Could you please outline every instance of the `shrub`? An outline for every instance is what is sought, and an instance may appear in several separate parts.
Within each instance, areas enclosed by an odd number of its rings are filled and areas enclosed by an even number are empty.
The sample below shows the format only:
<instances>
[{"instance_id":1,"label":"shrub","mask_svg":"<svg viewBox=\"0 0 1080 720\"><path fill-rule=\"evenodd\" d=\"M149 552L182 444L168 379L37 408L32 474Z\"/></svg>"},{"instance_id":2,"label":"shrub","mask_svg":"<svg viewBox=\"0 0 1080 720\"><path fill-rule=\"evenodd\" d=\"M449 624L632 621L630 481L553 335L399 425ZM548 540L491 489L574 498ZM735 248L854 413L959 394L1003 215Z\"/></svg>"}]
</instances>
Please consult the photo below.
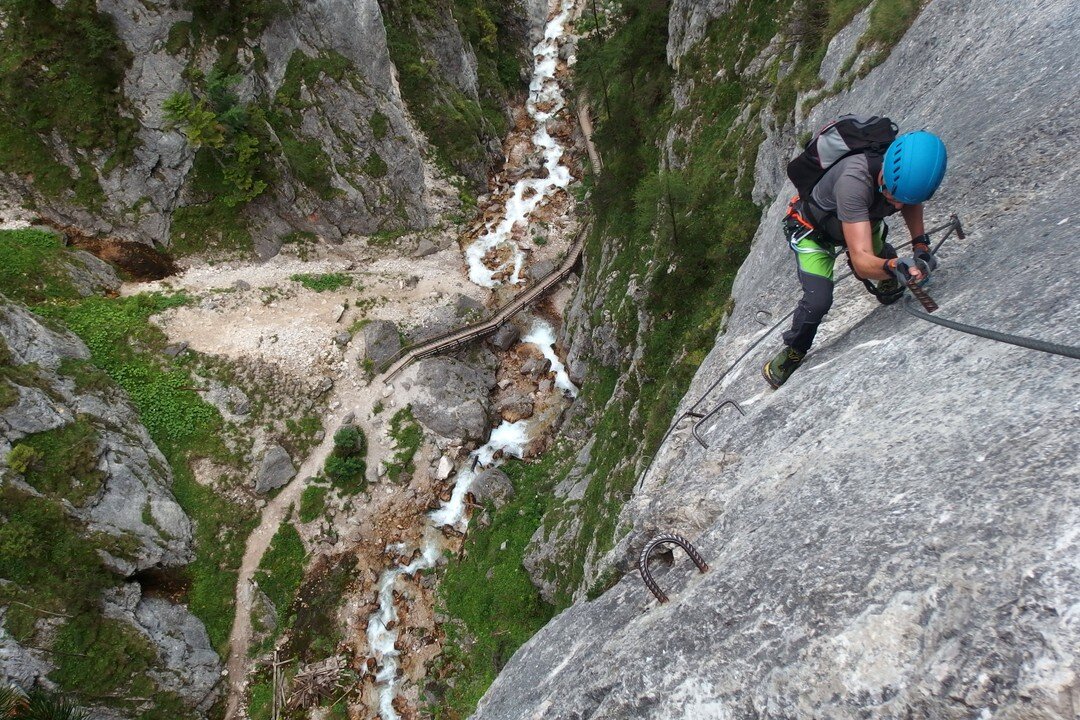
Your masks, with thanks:
<instances>
[{"instance_id":1,"label":"shrub","mask_svg":"<svg viewBox=\"0 0 1080 720\"><path fill-rule=\"evenodd\" d=\"M26 473L30 467L40 460L42 456L40 452L34 448L24 444L19 444L14 446L7 456L6 460L8 465L12 470L21 475Z\"/></svg>"}]
</instances>

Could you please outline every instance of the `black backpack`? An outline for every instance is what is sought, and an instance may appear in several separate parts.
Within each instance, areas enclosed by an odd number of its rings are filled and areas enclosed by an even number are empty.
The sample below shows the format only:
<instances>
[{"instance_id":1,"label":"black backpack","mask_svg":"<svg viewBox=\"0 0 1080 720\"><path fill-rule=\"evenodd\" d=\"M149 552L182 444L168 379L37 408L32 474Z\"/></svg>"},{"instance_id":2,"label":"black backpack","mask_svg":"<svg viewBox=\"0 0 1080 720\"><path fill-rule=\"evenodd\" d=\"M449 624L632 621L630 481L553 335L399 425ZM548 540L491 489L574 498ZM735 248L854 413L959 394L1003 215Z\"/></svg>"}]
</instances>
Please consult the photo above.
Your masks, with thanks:
<instances>
[{"instance_id":1,"label":"black backpack","mask_svg":"<svg viewBox=\"0 0 1080 720\"><path fill-rule=\"evenodd\" d=\"M860 153L869 153L876 163L880 168L881 159L888 147L897 136L898 128L889 118L874 116L867 118L851 115L844 115L822 128L806 145L803 152L787 165L787 174L803 199L809 199L816 184L835 163L848 156Z\"/></svg>"}]
</instances>

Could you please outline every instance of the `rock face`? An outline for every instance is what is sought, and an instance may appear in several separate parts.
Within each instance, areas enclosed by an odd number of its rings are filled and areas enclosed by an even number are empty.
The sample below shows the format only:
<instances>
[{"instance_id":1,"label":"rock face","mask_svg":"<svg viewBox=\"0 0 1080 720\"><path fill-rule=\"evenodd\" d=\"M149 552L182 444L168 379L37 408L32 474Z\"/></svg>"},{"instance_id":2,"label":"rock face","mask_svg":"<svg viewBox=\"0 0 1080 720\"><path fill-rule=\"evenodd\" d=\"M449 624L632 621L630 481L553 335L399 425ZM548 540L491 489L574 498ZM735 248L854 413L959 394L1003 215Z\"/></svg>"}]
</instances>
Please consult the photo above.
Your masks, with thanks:
<instances>
[{"instance_id":1,"label":"rock face","mask_svg":"<svg viewBox=\"0 0 1080 720\"><path fill-rule=\"evenodd\" d=\"M147 434L125 393L111 385L80 387L74 378L64 375L69 363L88 360L90 353L76 336L47 329L33 313L0 297L0 356L18 372L0 377L0 383L10 383L18 393L0 413L0 481L38 493L24 482L33 477L9 465L11 449L37 433L68 430L75 422L92 429L92 467L80 468L101 480L85 495L62 495L56 488L42 487L41 494L80 522L86 541L119 580L141 571L182 566L194 560L192 524L171 493L172 477L169 464ZM201 622L184 608L161 598L141 598L138 583L127 583L105 594L104 615L127 622L145 635L158 655L158 663L146 671L161 691L176 692L190 707L205 711L214 703L221 667ZM45 677L52 669L49 652L21 646L0 627L0 682L10 682L29 690L37 681L53 687ZM102 710L101 717L121 717ZM6 611L0 606L0 626Z\"/></svg>"},{"instance_id":2,"label":"rock face","mask_svg":"<svg viewBox=\"0 0 1080 720\"><path fill-rule=\"evenodd\" d=\"M489 394L495 383L495 373L489 369L477 367L451 358L437 357L420 361L403 375L403 387L407 381L411 386L406 395L406 402L411 402L415 418L431 431L445 438L472 441L482 440L487 434L491 412Z\"/></svg>"},{"instance_id":3,"label":"rock face","mask_svg":"<svg viewBox=\"0 0 1080 720\"><path fill-rule=\"evenodd\" d=\"M604 559L605 568L628 575L597 599L567 609L517 652L481 702L475 718L825 718L1074 719L1080 693L1080 623L1071 611L1080 598L1080 512L1075 361L930 326L896 306L882 307L850 280L838 287L836 303L804 365L779 392L765 389L758 368L781 342L770 336L704 404L708 411L725 399L737 400L747 415L725 409L700 428L710 448L696 445L687 419L664 445L641 487L623 510L620 544ZM790 156L797 135L852 107L888 114L906 128L929 127L942 135L950 150L950 173L927 209L931 225L955 211L964 219L968 238L948 240L929 291L941 305L939 315L1056 342L1076 343L1072 320L1080 308L1070 280L1079 270L1069 209L1062 205L1080 165L1066 139L1080 131L1071 77L1040 70L1077 64L1076 4L1046 0L1022 9L1003 0L975 4L937 0L930 2L889 58L846 93L823 102L803 124L768 139L757 164L778 167ZM773 171L759 173L757 195L771 199L749 256L736 281L731 322L702 366L676 417L689 408L761 333L757 310L783 317L797 297L790 256L777 231L788 193ZM673 568L654 561L655 577L672 601L659 606L632 570L637 548L657 531L676 531L692 539L712 568L702 576L677 549Z\"/></svg>"},{"instance_id":4,"label":"rock face","mask_svg":"<svg viewBox=\"0 0 1080 720\"><path fill-rule=\"evenodd\" d=\"M478 502L482 504L492 502L496 509L500 509L513 499L515 492L513 485L507 475L497 468L490 468L479 474L473 482L472 491L476 497Z\"/></svg>"},{"instance_id":5,"label":"rock face","mask_svg":"<svg viewBox=\"0 0 1080 720\"><path fill-rule=\"evenodd\" d=\"M153 674L159 689L180 695L188 705L202 711L206 712L218 697L217 688L222 669L221 661L211 646L206 630L202 623L184 607L159 598L143 596L138 583L130 583L108 593L103 603L105 616L129 623L145 636L157 648L163 669Z\"/></svg>"},{"instance_id":6,"label":"rock face","mask_svg":"<svg viewBox=\"0 0 1080 720\"><path fill-rule=\"evenodd\" d=\"M240 102L295 113L286 131L276 120L255 130L265 137L258 150L275 170L269 188L243 209L242 220L263 256L275 253L284 235L294 231L312 232L335 241L345 234L426 227L431 221L428 198L434 176L424 164L425 142L403 99L388 43L385 18L377 0L320 0L262 8L259 20L237 10L230 38L236 59L220 57L206 9L196 16L184 6L158 0L102 0L96 8L110 19L116 36L131 58L121 83L122 101L116 112L135 119L134 151L120 161L118 152L72 147L55 133L46 140L54 155L77 177L89 171L97 175L104 200L90 209L71 192L58 197L36 191L33 177L0 171L0 181L9 196L29 199L40 214L61 224L77 226L88 234L103 233L143 242L169 244L175 231L172 214L179 208L204 204L213 199L195 180L196 149L165 114L164 103L176 93L206 90L192 76L206 76L216 64L226 64L239 80L234 89ZM479 106L482 88L476 55L453 13L427 10L417 30L427 72L440 86ZM467 174L482 183L489 163L500 156L498 139L489 125L468 154ZM296 97L280 96L291 64L306 60L310 64L335 63L335 71L294 72L287 91ZM325 178L315 181L302 157L316 157Z\"/></svg>"},{"instance_id":7,"label":"rock face","mask_svg":"<svg viewBox=\"0 0 1080 720\"><path fill-rule=\"evenodd\" d=\"M0 298L0 334L14 366L36 367L37 386L15 385L19 400L0 411L0 458L5 458L12 447L26 436L62 428L82 418L92 426L97 436L97 469L103 477L101 489L70 511L88 524L89 530L136 540L130 553L121 558L101 551L115 570L125 576L148 567L184 565L193 559L191 523L170 493L172 478L166 461L138 421L138 414L119 391L76 392L73 381L56 374L62 360L86 360L90 353L74 335L50 331L29 312Z\"/></svg>"}]
</instances>

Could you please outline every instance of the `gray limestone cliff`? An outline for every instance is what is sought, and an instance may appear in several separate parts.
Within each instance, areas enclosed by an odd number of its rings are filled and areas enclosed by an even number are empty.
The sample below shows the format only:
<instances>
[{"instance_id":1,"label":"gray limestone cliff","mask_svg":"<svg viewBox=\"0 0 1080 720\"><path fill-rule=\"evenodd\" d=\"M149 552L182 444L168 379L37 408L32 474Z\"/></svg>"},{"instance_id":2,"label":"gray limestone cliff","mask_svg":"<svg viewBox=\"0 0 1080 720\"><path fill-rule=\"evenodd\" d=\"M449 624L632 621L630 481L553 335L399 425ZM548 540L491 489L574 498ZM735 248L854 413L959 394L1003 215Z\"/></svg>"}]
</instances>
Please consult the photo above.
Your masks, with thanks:
<instances>
[{"instance_id":1,"label":"gray limestone cliff","mask_svg":"<svg viewBox=\"0 0 1080 720\"><path fill-rule=\"evenodd\" d=\"M22 513L54 512L69 522L89 551L63 544L55 564L80 574L65 579L74 584L116 582L118 589L84 601L106 617L126 623L147 643L149 672L159 691L174 693L193 709L206 711L216 700L221 664L201 622L184 607L159 597L142 597L139 582L120 583L123 579L178 569L194 560L193 525L172 494L172 474L168 463L149 436L126 395L88 365L88 348L72 334L52 329L24 308L0 297L0 487L6 501L33 505ZM41 612L28 602L49 604L51 591L4 579L0 615L0 679L29 690L36 684L55 687L49 676L57 663L49 647L67 613ZM10 505L0 510L7 557L20 555L20 533L27 533L25 516L12 523ZM7 616L13 608L26 612L27 607L42 616L31 626L22 625L23 641L16 640ZM66 530L55 526L49 530L58 543ZM86 614L74 622L87 623Z\"/></svg>"},{"instance_id":2,"label":"gray limestone cliff","mask_svg":"<svg viewBox=\"0 0 1080 720\"><path fill-rule=\"evenodd\" d=\"M1076 65L1080 17L1075 3L1045 0L1022 7L1000 0L981 3L930 1L887 59L850 87L820 101L796 126L766 125L767 136L758 154L755 196L764 206L762 221L733 289L734 310L675 415L677 419L703 396L706 412L731 399L743 410L722 409L700 427L708 449L691 438L692 418L679 422L621 513L618 544L591 571L623 576L595 600L580 599L518 650L482 700L475 718L903 718L1067 720L1080 708L1080 605L1080 431L1075 401L1079 389L1076 361L962 334L918 320L898 305L882 307L854 281L843 282L811 355L787 385L774 393L760 379L760 365L781 346L778 334L767 338L715 388L712 383L763 333L762 311L778 321L793 307L798 288L779 224L789 192L782 174L801 134L846 111L886 113L906 129L928 127L942 136L950 150L950 173L927 209L931 227L956 212L967 226L967 239L949 238L928 291L941 303L939 315L1013 333L1076 345L1076 215L1069 200L1080 165L1069 139L1080 129L1070 68ZM654 561L656 578L672 600L663 606L650 596L633 566L640 546L659 531L679 532L692 540L711 566L701 575L677 549L673 565ZM708 8L676 3L669 59L693 52L694 28ZM821 67L831 80L855 49L855 37L840 38ZM907 240L898 220L893 241Z\"/></svg>"},{"instance_id":3,"label":"gray limestone cliff","mask_svg":"<svg viewBox=\"0 0 1080 720\"><path fill-rule=\"evenodd\" d=\"M455 14L454 3L436 3L422 13L402 2L319 0L302 3L252 3L223 12L212 3L104 0L96 4L97 20L86 14L74 22L98 24L92 39L114 32L118 49L107 56L123 79L112 107L106 100L96 122L102 135L91 148L80 143L89 130L37 129L6 142L20 149L0 152L0 185L6 204L19 203L57 224L74 226L88 234L102 234L164 245L179 241L189 250L213 242L227 246L249 236L262 256L273 254L288 234L305 231L334 241L349 233L366 235L426 227L435 221L433 193L442 194L431 145L455 144L441 156L476 184L483 184L489 166L500 158L501 124L507 120L503 93L517 92L521 82L505 73L496 80L484 63L492 53L502 53L523 65L528 11L517 3L490 6L517 23L502 22L497 48L488 37L476 48L466 26L476 20ZM185 121L170 116L165 108L171 97L192 92L200 112L213 111L211 138L185 137ZM4 42L16 44L42 43L42 36L27 40L40 12L5 13ZM58 90L48 72L12 81L31 85L39 103ZM427 137L435 126L425 114L441 113L456 136L448 139ZM457 116L470 132L461 134L449 120ZM22 110L18 94L0 100ZM60 6L54 14L87 12ZM80 37L55 42L89 42ZM40 180L48 169L50 183Z\"/></svg>"}]
</instances>

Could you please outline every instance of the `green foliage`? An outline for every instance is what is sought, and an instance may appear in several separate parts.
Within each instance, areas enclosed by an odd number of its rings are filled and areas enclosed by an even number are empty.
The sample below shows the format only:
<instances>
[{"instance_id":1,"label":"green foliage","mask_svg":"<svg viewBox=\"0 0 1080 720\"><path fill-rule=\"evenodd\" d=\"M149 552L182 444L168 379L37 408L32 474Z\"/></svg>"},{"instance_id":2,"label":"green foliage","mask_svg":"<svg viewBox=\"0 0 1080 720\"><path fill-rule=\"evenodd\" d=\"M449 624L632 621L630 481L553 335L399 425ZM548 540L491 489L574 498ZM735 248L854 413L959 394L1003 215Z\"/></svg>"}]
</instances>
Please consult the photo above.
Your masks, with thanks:
<instances>
[{"instance_id":1,"label":"green foliage","mask_svg":"<svg viewBox=\"0 0 1080 720\"><path fill-rule=\"evenodd\" d=\"M0 107L5 117L0 129L0 167L7 171L33 177L35 187L49 197L73 197L82 204L97 205L103 198L94 167L81 161L77 175L60 162L46 138L54 133L70 147L113 153L107 165L127 160L135 149L138 121L120 114L127 107L120 88L131 57L117 37L110 17L98 11L94 0L72 0L58 7L51 3L32 0L12 0L4 4L3 49L0 53Z\"/></svg>"},{"instance_id":2,"label":"green foliage","mask_svg":"<svg viewBox=\"0 0 1080 720\"><path fill-rule=\"evenodd\" d=\"M375 178L381 178L386 176L388 172L388 167L380 155L373 149L370 153L362 168L364 173L370 177Z\"/></svg>"},{"instance_id":3,"label":"green foliage","mask_svg":"<svg viewBox=\"0 0 1080 720\"><path fill-rule=\"evenodd\" d=\"M367 486L365 480L367 443L362 431L359 427L349 425L343 427L336 432L334 438L334 449L324 465L324 472L334 486L349 494L360 492Z\"/></svg>"},{"instance_id":4,"label":"green foliage","mask_svg":"<svg viewBox=\"0 0 1080 720\"><path fill-rule=\"evenodd\" d=\"M351 286L353 281L352 277L343 273L326 273L324 274L294 274L290 276L291 280L299 283L306 288L315 292L335 291L347 286Z\"/></svg>"},{"instance_id":5,"label":"green foliage","mask_svg":"<svg viewBox=\"0 0 1080 720\"><path fill-rule=\"evenodd\" d=\"M30 495L8 485L0 488L0 504L4 509L5 522L0 524L0 577L6 581L0 585L0 605L8 606L5 626L21 643L44 644L53 651L52 660L58 667L49 675L80 703L136 694L136 688L144 687L153 692L153 682L146 673L157 665L157 657L143 637L130 625L101 617L100 599L103 592L119 583L115 575L104 567L96 549L103 546L79 521L69 515L58 500ZM43 617L63 619L56 631L39 638L35 623Z\"/></svg>"},{"instance_id":6,"label":"green foliage","mask_svg":"<svg viewBox=\"0 0 1080 720\"><path fill-rule=\"evenodd\" d=\"M156 663L156 654L145 637L130 625L122 621L95 617L85 614L66 622L59 630L54 647L59 668L51 675L63 687L70 692L95 696L105 695L126 687L134 675L143 673Z\"/></svg>"},{"instance_id":7,"label":"green foliage","mask_svg":"<svg viewBox=\"0 0 1080 720\"><path fill-rule=\"evenodd\" d=\"M251 684L248 708L248 716L254 720L269 720L272 714L273 702L273 686L271 682L259 682Z\"/></svg>"},{"instance_id":8,"label":"green foliage","mask_svg":"<svg viewBox=\"0 0 1080 720\"><path fill-rule=\"evenodd\" d=\"M19 474L25 474L29 468L42 459L42 454L36 448L21 443L14 446L8 454L6 460L9 467L15 472Z\"/></svg>"},{"instance_id":9,"label":"green foliage","mask_svg":"<svg viewBox=\"0 0 1080 720\"><path fill-rule=\"evenodd\" d=\"M68 263L74 262L65 247L62 237L56 233L33 229L0 230L0 287L5 295L14 300L28 304L33 304L47 300L75 298L77 294L71 283L66 267Z\"/></svg>"},{"instance_id":10,"label":"green foliage","mask_svg":"<svg viewBox=\"0 0 1080 720\"><path fill-rule=\"evenodd\" d=\"M308 485L302 494L298 512L299 518L302 523L308 523L323 516L326 506L326 496L328 491L327 487L319 485Z\"/></svg>"},{"instance_id":11,"label":"green foliage","mask_svg":"<svg viewBox=\"0 0 1080 720\"><path fill-rule=\"evenodd\" d=\"M338 194L332 183L332 174L328 168L332 167L332 161L318 141L310 140L298 140L289 130L283 130L279 134L283 155L289 166L298 180L315 191L318 196L325 200L333 199Z\"/></svg>"},{"instance_id":12,"label":"green foliage","mask_svg":"<svg viewBox=\"0 0 1080 720\"><path fill-rule=\"evenodd\" d=\"M337 652L342 636L337 619L337 612L344 598L348 597L348 588L356 573L356 563L344 557L330 562L317 562L307 576L300 589L293 607L294 617L286 651L289 655L298 657L302 664L321 660Z\"/></svg>"},{"instance_id":13,"label":"green foliage","mask_svg":"<svg viewBox=\"0 0 1080 720\"><path fill-rule=\"evenodd\" d=\"M477 702L516 649L540 629L554 614L556 608L543 602L522 564L525 549L551 503L551 491L565 467L567 454L556 447L547 453L539 463L511 461L503 468L514 483L516 493L513 500L493 515L489 527L471 527L463 554L448 565L439 588L439 596L450 616L464 624L465 633L456 622L444 625L448 633L444 661L455 667L453 687L439 688L446 692L436 718L466 717L474 710ZM476 642L465 642L466 636Z\"/></svg>"},{"instance_id":14,"label":"green foliage","mask_svg":"<svg viewBox=\"0 0 1080 720\"><path fill-rule=\"evenodd\" d=\"M0 686L0 718L11 720L90 720L89 714L61 696L36 688L26 697L13 686Z\"/></svg>"},{"instance_id":15,"label":"green foliage","mask_svg":"<svg viewBox=\"0 0 1080 720\"><path fill-rule=\"evenodd\" d=\"M269 548L261 560L256 576L260 589L268 596L281 617L286 616L303 578L306 553L301 539L295 528L290 523L284 523L276 533Z\"/></svg>"},{"instance_id":16,"label":"green foliage","mask_svg":"<svg viewBox=\"0 0 1080 720\"><path fill-rule=\"evenodd\" d=\"M392 416L389 425L389 435L395 442L395 450L387 467L388 476L392 481L396 481L404 475L411 475L415 469L413 459L423 439L423 430L412 414L411 406L406 406Z\"/></svg>"},{"instance_id":17,"label":"green foliage","mask_svg":"<svg viewBox=\"0 0 1080 720\"><path fill-rule=\"evenodd\" d=\"M9 465L16 469L11 460L18 450L25 462L22 472L31 486L48 495L66 499L77 507L96 494L102 486L104 474L97 469L97 463L99 442L98 433L85 417L79 416L74 422L56 429L27 436L8 456Z\"/></svg>"},{"instance_id":18,"label":"green foliage","mask_svg":"<svg viewBox=\"0 0 1080 720\"><path fill-rule=\"evenodd\" d=\"M196 148L204 147L219 148L225 144L225 127L218 119L217 115L209 107L205 100L197 99L189 92L177 92L170 96L163 105L165 118L180 127L187 140Z\"/></svg>"}]
</instances>

